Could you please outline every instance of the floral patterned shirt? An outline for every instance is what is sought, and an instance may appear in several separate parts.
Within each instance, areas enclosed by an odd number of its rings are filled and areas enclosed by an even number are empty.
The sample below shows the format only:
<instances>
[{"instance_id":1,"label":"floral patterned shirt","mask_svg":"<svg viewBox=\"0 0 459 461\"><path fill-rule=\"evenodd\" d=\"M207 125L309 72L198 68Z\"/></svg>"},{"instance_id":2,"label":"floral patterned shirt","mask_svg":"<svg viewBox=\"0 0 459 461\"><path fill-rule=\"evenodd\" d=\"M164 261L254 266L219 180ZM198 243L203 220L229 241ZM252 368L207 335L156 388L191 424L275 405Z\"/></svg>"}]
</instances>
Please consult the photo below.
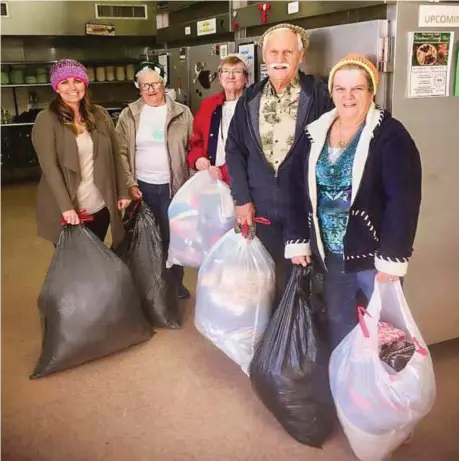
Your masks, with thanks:
<instances>
[{"instance_id":1,"label":"floral patterned shirt","mask_svg":"<svg viewBox=\"0 0 459 461\"><path fill-rule=\"evenodd\" d=\"M298 75L285 90L283 94L278 95L269 80L263 90L260 103L259 124L260 135L263 152L267 160L273 167L277 171L293 144L295 139L295 133L298 104L301 88Z\"/></svg>"}]
</instances>

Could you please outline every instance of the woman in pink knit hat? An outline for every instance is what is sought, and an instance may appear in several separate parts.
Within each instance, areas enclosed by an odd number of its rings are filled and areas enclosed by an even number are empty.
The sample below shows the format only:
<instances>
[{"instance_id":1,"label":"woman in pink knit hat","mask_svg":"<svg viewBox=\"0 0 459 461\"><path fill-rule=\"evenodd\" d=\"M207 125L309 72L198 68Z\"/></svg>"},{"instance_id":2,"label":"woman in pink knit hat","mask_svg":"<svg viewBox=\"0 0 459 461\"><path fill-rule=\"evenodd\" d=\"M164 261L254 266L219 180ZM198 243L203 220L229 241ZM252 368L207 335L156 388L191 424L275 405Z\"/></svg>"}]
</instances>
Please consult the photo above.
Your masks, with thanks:
<instances>
[{"instance_id":1,"label":"woman in pink knit hat","mask_svg":"<svg viewBox=\"0 0 459 461\"><path fill-rule=\"evenodd\" d=\"M56 96L48 108L38 115L32 133L32 139L42 170L42 175L38 188L37 198L38 220L38 232L40 236L56 244L60 234L62 218L70 225L79 225L81 212L92 216L93 220L86 223L87 227L103 241L110 225L115 246L122 238L124 233L120 211L130 203L125 178L118 152L114 127L109 115L105 109L92 103L88 89L89 81L86 68L80 62L70 59L61 59L50 69L50 80Z\"/></svg>"}]
</instances>

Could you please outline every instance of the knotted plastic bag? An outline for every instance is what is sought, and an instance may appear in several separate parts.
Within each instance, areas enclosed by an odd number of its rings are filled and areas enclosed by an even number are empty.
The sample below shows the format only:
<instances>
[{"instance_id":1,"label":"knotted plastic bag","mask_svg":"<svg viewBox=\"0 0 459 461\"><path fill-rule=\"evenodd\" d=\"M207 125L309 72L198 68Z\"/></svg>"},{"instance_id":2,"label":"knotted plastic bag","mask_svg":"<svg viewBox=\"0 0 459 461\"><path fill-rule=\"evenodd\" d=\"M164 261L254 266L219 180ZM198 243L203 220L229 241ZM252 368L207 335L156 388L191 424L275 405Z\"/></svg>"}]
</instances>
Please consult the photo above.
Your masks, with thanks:
<instances>
[{"instance_id":1,"label":"knotted plastic bag","mask_svg":"<svg viewBox=\"0 0 459 461\"><path fill-rule=\"evenodd\" d=\"M49 268L38 302L43 328L43 340L41 356L31 377L37 378L87 362L121 350L151 338L153 332L142 311L139 298L128 267L98 238L90 231L82 226L66 226L62 231Z\"/></svg>"},{"instance_id":2,"label":"knotted plastic bag","mask_svg":"<svg viewBox=\"0 0 459 461\"><path fill-rule=\"evenodd\" d=\"M382 284L376 281L374 291L365 315L363 309L359 309L359 324L345 337L332 354L330 362L330 378L331 388L339 419L355 455L362 461L382 461L408 437L417 423L429 412L434 403L436 390L433 368L430 354L410 311L399 281ZM416 351L403 369L398 372L388 367L379 357L378 336L378 324L380 320L389 323L406 334L406 339L416 345Z\"/></svg>"},{"instance_id":3,"label":"knotted plastic bag","mask_svg":"<svg viewBox=\"0 0 459 461\"><path fill-rule=\"evenodd\" d=\"M335 412L329 384L328 369L329 351L325 318L322 287L323 277L310 266L306 268L295 266L282 299L258 347L250 367L250 377L255 391L261 400L291 436L300 442L315 447L320 447L331 432L335 418Z\"/></svg>"},{"instance_id":4,"label":"knotted plastic bag","mask_svg":"<svg viewBox=\"0 0 459 461\"><path fill-rule=\"evenodd\" d=\"M212 179L208 171L201 171L189 179L180 189L174 197L168 210L170 229L170 239L167 266L178 265L199 268L212 247L224 234L234 227L235 223L234 212L234 205L230 190L227 184L222 181Z\"/></svg>"},{"instance_id":5,"label":"knotted plastic bag","mask_svg":"<svg viewBox=\"0 0 459 461\"><path fill-rule=\"evenodd\" d=\"M231 230L221 238L208 255L201 266L198 277L195 313L195 327L208 339L234 361L247 373L257 344L266 329L271 314L275 288L275 265L270 255L256 236L252 241L241 234Z\"/></svg>"},{"instance_id":6,"label":"knotted plastic bag","mask_svg":"<svg viewBox=\"0 0 459 461\"><path fill-rule=\"evenodd\" d=\"M134 283L140 296L142 308L146 317L153 326L174 329L180 328L181 315L177 295L176 285L171 273L165 266L165 256L164 247L159 228L149 207L144 202L136 202L127 211L128 218L125 222L126 235L116 250L117 253L130 269L133 277Z\"/></svg>"}]
</instances>

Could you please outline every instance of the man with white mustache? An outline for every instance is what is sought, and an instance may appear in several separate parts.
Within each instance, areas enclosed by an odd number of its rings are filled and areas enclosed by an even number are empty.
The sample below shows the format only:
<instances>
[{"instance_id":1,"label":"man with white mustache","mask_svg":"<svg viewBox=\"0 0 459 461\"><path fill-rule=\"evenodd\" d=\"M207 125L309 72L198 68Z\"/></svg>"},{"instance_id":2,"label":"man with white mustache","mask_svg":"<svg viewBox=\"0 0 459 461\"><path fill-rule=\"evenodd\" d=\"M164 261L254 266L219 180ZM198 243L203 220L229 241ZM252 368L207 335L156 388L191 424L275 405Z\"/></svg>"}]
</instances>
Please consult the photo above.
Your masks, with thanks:
<instances>
[{"instance_id":1,"label":"man with white mustache","mask_svg":"<svg viewBox=\"0 0 459 461\"><path fill-rule=\"evenodd\" d=\"M257 225L256 233L276 263L278 287L277 294L279 299L285 283L285 277L289 275L291 264L283 258L284 244L284 214L288 207L285 191L289 180L289 174L296 145L306 126L334 107L326 84L319 79L298 70L309 44L308 33L300 27L289 24L279 24L267 30L261 38L260 43L269 77L249 87L239 99L230 128L226 145L226 160L231 182L231 188L236 207L236 216L239 223L252 225L254 216L268 218L271 225Z\"/></svg>"}]
</instances>

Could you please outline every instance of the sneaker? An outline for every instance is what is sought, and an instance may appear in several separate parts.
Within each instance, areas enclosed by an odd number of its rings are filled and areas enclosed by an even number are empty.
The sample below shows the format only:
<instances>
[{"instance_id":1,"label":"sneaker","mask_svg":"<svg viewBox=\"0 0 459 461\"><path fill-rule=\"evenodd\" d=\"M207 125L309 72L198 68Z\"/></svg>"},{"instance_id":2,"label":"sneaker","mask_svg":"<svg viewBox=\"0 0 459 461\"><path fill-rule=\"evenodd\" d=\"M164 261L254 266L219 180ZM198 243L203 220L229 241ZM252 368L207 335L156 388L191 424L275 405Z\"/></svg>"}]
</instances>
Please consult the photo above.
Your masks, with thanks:
<instances>
[{"instance_id":1,"label":"sneaker","mask_svg":"<svg viewBox=\"0 0 459 461\"><path fill-rule=\"evenodd\" d=\"M181 299L189 299L191 295L190 296L190 291L182 284L181 283L178 289L178 298Z\"/></svg>"}]
</instances>

